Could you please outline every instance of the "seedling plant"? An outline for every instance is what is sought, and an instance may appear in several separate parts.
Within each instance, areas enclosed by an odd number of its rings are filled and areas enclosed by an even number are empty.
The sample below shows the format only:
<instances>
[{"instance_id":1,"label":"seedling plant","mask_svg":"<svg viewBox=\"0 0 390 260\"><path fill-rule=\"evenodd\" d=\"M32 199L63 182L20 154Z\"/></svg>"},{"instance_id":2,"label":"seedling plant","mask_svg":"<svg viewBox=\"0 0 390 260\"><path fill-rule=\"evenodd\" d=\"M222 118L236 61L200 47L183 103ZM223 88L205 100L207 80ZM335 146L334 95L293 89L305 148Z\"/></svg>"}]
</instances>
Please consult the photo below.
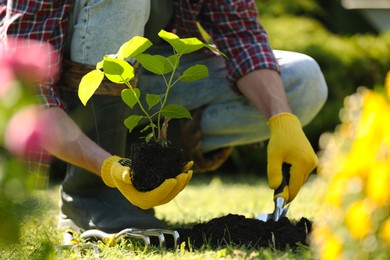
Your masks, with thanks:
<instances>
[{"instance_id":1,"label":"seedling plant","mask_svg":"<svg viewBox=\"0 0 390 260\"><path fill-rule=\"evenodd\" d=\"M96 68L83 77L79 86L79 98L85 106L105 77L115 84L124 84L128 87L121 92L121 98L134 112L123 121L130 133L138 126L142 126L140 132L142 132L145 143L132 143L129 157L131 161L132 174L131 178L134 186L141 191L149 191L161 184L165 179L173 178L180 174L187 160L182 149L169 144L167 137L168 124L171 119L191 119L191 115L187 108L177 104L168 103L169 94L172 88L180 82L189 82L199 80L208 76L208 68L204 65L197 64L189 67L180 75L176 75L177 69L183 56L205 47L214 52L220 52L212 46L204 43L196 38L179 38L176 34L161 30L158 35L172 46L173 54L167 57L160 55L152 55L145 52L152 46L151 41L144 37L136 36L121 46L117 54L105 56L102 61L97 63ZM142 93L142 89L132 86L131 81L135 76L135 70L130 61L135 59L144 69L161 76L166 86L165 92L160 95L151 93ZM141 110L133 109L137 104Z\"/></svg>"},{"instance_id":2,"label":"seedling plant","mask_svg":"<svg viewBox=\"0 0 390 260\"><path fill-rule=\"evenodd\" d=\"M90 72L83 77L79 86L79 98L85 106L105 77L109 80L117 84L125 84L128 88L124 89L121 94L122 100L132 109L137 104L143 114L131 114L124 122L130 133L140 124L142 119L146 119L148 123L140 132L145 133L145 143L152 140L164 146L167 146L167 130L169 120L176 119L191 118L190 112L183 106L176 104L168 104L168 98L170 90L179 82L189 82L199 80L208 76L208 68L204 65L199 64L188 67L181 75L176 76L177 69L180 63L182 56L199 50L204 47L218 53L224 55L211 45L202 42L196 38L180 38L176 35L167 31L161 30L157 35L170 44L173 49L173 54L167 57L160 55L152 55L144 52L152 46L152 42L144 37L136 36L121 46L117 54L113 56L107 55L96 65L96 69ZM130 82L135 76L135 69L127 60L134 59L147 70L162 77L166 87L164 95L158 95L150 93L145 93L146 104L141 103L141 99L142 90L131 85ZM157 108L157 112L152 112L152 108Z\"/></svg>"}]
</instances>

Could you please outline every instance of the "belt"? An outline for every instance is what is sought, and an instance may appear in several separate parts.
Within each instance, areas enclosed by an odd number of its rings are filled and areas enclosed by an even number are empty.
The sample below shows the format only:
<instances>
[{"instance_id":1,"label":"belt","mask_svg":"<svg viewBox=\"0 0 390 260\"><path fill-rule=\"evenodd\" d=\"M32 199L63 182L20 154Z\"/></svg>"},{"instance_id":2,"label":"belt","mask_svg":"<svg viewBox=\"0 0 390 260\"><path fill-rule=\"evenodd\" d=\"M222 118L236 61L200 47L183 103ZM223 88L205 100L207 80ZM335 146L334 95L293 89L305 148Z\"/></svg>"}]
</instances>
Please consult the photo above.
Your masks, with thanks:
<instances>
[{"instance_id":1,"label":"belt","mask_svg":"<svg viewBox=\"0 0 390 260\"><path fill-rule=\"evenodd\" d=\"M66 59L64 59L63 64L63 72L61 77L58 83L57 82L57 87L62 90L74 91L77 92L79 87L79 84L83 76L89 72L95 69L95 66L76 63ZM94 94L99 95L120 96L123 89L128 87L124 84L117 84L110 81L105 77ZM129 82L133 87L137 86L138 79L137 75L138 63L132 66L134 67L136 76Z\"/></svg>"}]
</instances>

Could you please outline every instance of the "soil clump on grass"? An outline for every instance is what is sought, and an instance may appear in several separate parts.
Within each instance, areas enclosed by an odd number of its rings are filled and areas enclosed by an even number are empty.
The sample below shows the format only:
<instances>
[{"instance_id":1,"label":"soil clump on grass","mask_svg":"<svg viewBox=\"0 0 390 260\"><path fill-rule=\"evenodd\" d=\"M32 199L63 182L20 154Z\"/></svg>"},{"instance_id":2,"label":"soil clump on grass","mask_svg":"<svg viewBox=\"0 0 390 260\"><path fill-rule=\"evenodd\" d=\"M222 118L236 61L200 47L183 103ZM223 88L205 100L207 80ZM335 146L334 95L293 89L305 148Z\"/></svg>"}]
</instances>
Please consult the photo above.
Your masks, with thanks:
<instances>
[{"instance_id":1,"label":"soil clump on grass","mask_svg":"<svg viewBox=\"0 0 390 260\"><path fill-rule=\"evenodd\" d=\"M185 154L183 150L173 145L163 146L155 142L151 142L147 143L136 143L132 144L130 154L131 165L130 166L133 171L131 179L133 185L137 190L145 192L155 189L167 179L174 178L181 173L184 165L187 162Z\"/></svg>"},{"instance_id":2,"label":"soil clump on grass","mask_svg":"<svg viewBox=\"0 0 390 260\"><path fill-rule=\"evenodd\" d=\"M236 245L245 246L249 248L272 248L280 250L285 250L288 248L294 249L301 245L309 245L308 238L312 228L312 222L305 218L301 218L298 222L294 222L285 217L276 222L272 220L265 222L255 219L247 218L241 215L230 214L225 216L213 219L205 223L197 224L190 229L184 228L179 228L175 229L180 233L180 242L186 242L187 249L189 247L188 242L192 248L198 249L204 246L214 249L222 246L231 245Z\"/></svg>"}]
</instances>

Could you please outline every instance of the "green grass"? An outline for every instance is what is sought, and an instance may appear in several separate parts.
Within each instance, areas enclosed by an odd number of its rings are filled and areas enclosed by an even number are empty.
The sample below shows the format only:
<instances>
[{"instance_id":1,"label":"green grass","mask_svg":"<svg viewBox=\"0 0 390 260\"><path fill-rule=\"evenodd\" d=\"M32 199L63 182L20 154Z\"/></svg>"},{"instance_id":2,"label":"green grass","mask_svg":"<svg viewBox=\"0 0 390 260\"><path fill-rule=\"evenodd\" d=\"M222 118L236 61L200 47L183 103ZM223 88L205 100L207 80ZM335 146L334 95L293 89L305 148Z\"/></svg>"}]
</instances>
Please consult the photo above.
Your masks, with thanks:
<instances>
[{"instance_id":1,"label":"green grass","mask_svg":"<svg viewBox=\"0 0 390 260\"><path fill-rule=\"evenodd\" d=\"M183 192L170 203L156 208L157 217L164 219L173 227L184 226L207 221L213 218L232 213L254 218L260 213L268 213L273 210L272 191L268 187L264 176L259 176L242 174L238 175L219 173L211 174L196 174ZM82 253L82 258L75 250L62 250L61 258L56 254L55 247L61 244L63 234L56 230L58 196L58 185L53 185L47 190L34 192L39 203L34 207L38 209L38 214L30 215L21 224L21 238L19 243L8 247L0 253L0 259L95 259L91 249ZM99 243L99 257L105 259L222 259L312 259L312 251L304 246L295 252L273 250L272 246L268 249L261 249L247 248L231 245L214 250L210 250L207 246L199 250L186 250L182 248L176 251L171 251L156 247L146 247L128 242L124 242L111 247ZM322 188L311 178L291 205L288 215L290 219L297 220L303 217L314 219L318 203L318 189Z\"/></svg>"}]
</instances>

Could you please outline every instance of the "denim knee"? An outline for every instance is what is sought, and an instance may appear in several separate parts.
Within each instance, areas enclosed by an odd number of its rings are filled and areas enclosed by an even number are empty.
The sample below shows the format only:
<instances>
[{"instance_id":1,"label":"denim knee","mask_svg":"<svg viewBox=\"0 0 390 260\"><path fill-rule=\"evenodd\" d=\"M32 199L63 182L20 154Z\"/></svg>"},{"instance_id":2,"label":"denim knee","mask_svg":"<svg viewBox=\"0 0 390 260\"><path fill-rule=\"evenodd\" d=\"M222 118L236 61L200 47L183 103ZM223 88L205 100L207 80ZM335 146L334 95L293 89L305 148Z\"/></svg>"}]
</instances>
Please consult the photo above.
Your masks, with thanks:
<instances>
[{"instance_id":1,"label":"denim knee","mask_svg":"<svg viewBox=\"0 0 390 260\"><path fill-rule=\"evenodd\" d=\"M282 58L281 65L281 75L286 91L289 103L292 109L293 113L297 115L300 119L302 124L305 125L309 123L318 113L326 102L328 91L327 85L323 74L317 62L309 56L299 53L283 52L285 58Z\"/></svg>"}]
</instances>

